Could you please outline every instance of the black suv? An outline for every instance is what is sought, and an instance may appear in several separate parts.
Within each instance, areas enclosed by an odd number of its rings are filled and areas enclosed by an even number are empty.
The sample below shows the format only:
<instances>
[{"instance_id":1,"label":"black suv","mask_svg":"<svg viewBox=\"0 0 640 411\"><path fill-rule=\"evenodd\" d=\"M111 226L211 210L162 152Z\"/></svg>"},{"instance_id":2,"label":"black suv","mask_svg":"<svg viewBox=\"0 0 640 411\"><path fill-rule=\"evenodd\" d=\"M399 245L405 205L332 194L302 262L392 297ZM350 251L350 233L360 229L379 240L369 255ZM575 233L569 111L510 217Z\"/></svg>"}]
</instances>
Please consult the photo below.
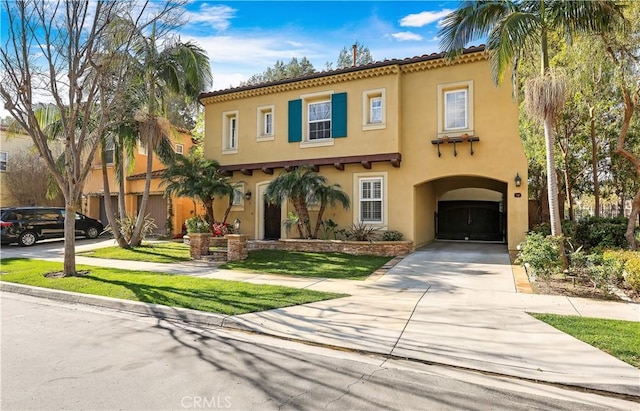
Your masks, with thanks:
<instances>
[{"instance_id":1,"label":"black suv","mask_svg":"<svg viewBox=\"0 0 640 411\"><path fill-rule=\"evenodd\" d=\"M64 237L64 225L65 209L58 207L13 207L0 209L0 216L1 244L17 243L22 246L30 246L42 239ZM85 236L89 238L96 238L104 231L104 225L98 220L90 218L80 213L76 213L75 229L77 236Z\"/></svg>"}]
</instances>

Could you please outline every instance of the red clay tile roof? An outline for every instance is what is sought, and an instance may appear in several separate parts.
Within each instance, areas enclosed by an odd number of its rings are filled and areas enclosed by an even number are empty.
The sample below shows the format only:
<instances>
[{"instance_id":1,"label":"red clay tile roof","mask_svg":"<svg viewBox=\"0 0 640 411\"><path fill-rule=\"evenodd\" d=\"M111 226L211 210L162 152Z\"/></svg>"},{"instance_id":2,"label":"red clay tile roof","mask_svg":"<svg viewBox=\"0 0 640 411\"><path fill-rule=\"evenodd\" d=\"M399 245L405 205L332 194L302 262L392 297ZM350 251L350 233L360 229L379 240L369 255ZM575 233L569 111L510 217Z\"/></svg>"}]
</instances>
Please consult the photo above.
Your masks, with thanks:
<instances>
[{"instance_id":1,"label":"red clay tile roof","mask_svg":"<svg viewBox=\"0 0 640 411\"><path fill-rule=\"evenodd\" d=\"M132 175L127 177L127 180L136 180L145 179L146 177L146 171L145 173L141 173ZM159 178L161 178L163 173L167 169L162 169L160 170L156 170L152 171L151 175L152 179Z\"/></svg>"},{"instance_id":2,"label":"red clay tile roof","mask_svg":"<svg viewBox=\"0 0 640 411\"><path fill-rule=\"evenodd\" d=\"M270 86L291 83L304 80L324 77L338 74L351 72L392 65L404 65L419 62L439 59L445 57L445 52L434 53L402 59L391 59L367 64L328 71L317 72L303 76L262 83L253 85L242 86L215 91L202 93L199 95L199 99L249 90ZM473 46L464 49L462 54L466 54L484 51L485 45Z\"/></svg>"}]
</instances>

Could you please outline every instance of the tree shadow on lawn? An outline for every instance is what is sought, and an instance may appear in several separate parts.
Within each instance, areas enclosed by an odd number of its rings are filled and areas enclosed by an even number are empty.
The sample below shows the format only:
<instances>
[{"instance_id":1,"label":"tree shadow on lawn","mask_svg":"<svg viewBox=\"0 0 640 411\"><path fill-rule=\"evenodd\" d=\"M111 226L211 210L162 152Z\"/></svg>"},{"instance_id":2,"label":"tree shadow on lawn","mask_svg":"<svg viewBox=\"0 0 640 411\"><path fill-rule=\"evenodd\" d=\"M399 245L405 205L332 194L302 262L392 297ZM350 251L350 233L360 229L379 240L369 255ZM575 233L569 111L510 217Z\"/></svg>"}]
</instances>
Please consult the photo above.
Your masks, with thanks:
<instances>
[{"instance_id":1,"label":"tree shadow on lawn","mask_svg":"<svg viewBox=\"0 0 640 411\"><path fill-rule=\"evenodd\" d=\"M112 280L90 275L84 277L95 281L125 288L133 293L138 301L175 307L179 307L229 315L234 315L267 310L346 296L345 294L326 293L309 290L301 290L287 287L258 285L221 280L205 280L213 282L211 287L188 288L188 284L183 287L157 284L151 285L119 280ZM186 276L183 280L188 283L191 279Z\"/></svg>"}]
</instances>

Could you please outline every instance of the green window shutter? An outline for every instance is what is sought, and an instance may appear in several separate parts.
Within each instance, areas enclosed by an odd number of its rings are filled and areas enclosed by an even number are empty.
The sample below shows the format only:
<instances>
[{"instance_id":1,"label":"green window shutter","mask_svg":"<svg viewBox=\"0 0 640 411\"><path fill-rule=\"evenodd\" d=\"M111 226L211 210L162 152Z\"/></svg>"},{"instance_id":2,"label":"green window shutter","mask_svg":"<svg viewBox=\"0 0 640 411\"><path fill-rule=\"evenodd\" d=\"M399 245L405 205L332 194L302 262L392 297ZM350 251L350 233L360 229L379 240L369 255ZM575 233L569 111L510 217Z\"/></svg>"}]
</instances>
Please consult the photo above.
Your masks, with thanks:
<instances>
[{"instance_id":1,"label":"green window shutter","mask_svg":"<svg viewBox=\"0 0 640 411\"><path fill-rule=\"evenodd\" d=\"M331 100L332 105L331 110L331 117L332 137L335 138L347 137L347 93L339 93L331 95Z\"/></svg>"},{"instance_id":2,"label":"green window shutter","mask_svg":"<svg viewBox=\"0 0 640 411\"><path fill-rule=\"evenodd\" d=\"M302 142L302 102L301 98L296 100L292 100L288 102L288 142Z\"/></svg>"}]
</instances>

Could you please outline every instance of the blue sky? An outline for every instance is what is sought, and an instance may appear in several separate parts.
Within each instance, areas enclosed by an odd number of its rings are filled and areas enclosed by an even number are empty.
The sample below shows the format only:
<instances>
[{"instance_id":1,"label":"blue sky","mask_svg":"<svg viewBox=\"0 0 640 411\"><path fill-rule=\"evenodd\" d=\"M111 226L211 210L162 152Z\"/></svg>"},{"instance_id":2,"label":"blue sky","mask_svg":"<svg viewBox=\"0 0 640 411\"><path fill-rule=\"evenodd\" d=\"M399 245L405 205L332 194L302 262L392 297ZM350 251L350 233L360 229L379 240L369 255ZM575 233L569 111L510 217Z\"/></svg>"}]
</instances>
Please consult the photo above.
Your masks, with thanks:
<instances>
[{"instance_id":1,"label":"blue sky","mask_svg":"<svg viewBox=\"0 0 640 411\"><path fill-rule=\"evenodd\" d=\"M224 89L238 84L252 75L263 71L278 60L288 61L293 57L307 57L317 70L323 70L327 61L333 62L334 66L340 51L345 45L348 49L356 40L370 48L374 61L389 58L405 58L439 51L437 35L439 21L449 12L457 7L459 1L233 1L223 2L193 1L187 5L189 23L180 27L179 34L183 40L193 40L206 50L210 58L214 79L213 90Z\"/></svg>"}]
</instances>

